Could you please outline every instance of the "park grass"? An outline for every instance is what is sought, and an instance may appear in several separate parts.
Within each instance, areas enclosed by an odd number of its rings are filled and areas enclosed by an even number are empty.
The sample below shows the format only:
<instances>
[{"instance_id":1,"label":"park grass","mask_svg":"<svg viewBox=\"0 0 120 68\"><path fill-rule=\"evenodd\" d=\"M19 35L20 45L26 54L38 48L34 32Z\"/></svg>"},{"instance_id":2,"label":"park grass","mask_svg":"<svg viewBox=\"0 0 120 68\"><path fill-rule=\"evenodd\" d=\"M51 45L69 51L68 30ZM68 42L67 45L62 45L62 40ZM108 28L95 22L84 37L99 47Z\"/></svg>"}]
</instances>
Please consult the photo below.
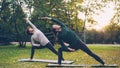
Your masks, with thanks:
<instances>
[{"instance_id":1,"label":"park grass","mask_svg":"<svg viewBox=\"0 0 120 68\"><path fill-rule=\"evenodd\" d=\"M31 48L29 45L25 48L19 48L15 45L11 45L7 46L0 46L0 68L46 68L46 64L48 63L34 62L18 62L18 59L25 58L29 58L30 56L30 50L31 52L30 48ZM103 46L103 43L102 46L100 46L102 44L99 44L99 46L96 45L98 44L93 45L92 43L90 46L88 46L91 50L102 58L106 63L107 64L117 64L120 68L120 46ZM68 53L69 52L64 52L63 54L65 59L67 60L71 60L76 62L73 64L100 64L91 57L87 55L87 54L80 50L77 50L79 51ZM57 57L57 56L47 49L43 49L39 50L39 49L35 51L35 53L34 58L39 59L55 59L56 61ZM56 50L58 49L58 46L55 46Z\"/></svg>"}]
</instances>

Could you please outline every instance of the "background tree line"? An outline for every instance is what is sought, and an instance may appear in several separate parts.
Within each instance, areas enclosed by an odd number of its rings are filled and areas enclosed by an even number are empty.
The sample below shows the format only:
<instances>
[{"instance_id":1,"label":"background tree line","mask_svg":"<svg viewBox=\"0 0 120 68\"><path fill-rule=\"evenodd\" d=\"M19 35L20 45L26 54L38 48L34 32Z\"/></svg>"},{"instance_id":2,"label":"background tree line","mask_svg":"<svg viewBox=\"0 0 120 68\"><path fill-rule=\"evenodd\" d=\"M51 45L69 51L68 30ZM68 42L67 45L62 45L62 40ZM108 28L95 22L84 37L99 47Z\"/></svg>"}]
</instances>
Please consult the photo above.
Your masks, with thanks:
<instances>
[{"instance_id":1,"label":"background tree line","mask_svg":"<svg viewBox=\"0 0 120 68\"><path fill-rule=\"evenodd\" d=\"M27 25L25 22L24 18L28 17L28 16L30 17L32 22L43 32L44 32L47 37L54 42L53 37L53 35L51 31L50 30L52 24L47 23L50 21L46 21L38 20L39 17L48 16L59 19L60 20L66 24L69 27L76 32L83 41L84 41L84 35L86 35L85 40L86 38L86 43L120 43L120 33L120 28L119 21L115 21L120 19L119 17L119 13L116 11L116 12L115 16L111 19L111 23L107 26L105 27L104 31L89 30L85 29L85 27L86 21L90 23L94 23L95 22L91 16L91 14L96 13L91 9L94 8L99 9L105 5L99 4L95 1L94 0L95 4L88 5L87 8L77 4L80 4L85 1L81 0L68 0L66 3L66 0L1 0L0 3L0 42L4 42L6 43L10 42L15 41L19 42L19 46L21 47L25 47L26 41L30 41L30 38L25 32ZM78 16L78 11L85 12L86 12L86 20L79 19ZM118 7L115 9L118 10L119 10L119 4L118 2ZM28 12L25 12L26 9L23 8L27 8L28 10ZM106 1L101 1L104 3L106 3ZM117 1L113 1L116 3L117 3ZM33 11L31 10L34 9ZM118 16L117 18L115 17Z\"/></svg>"}]
</instances>

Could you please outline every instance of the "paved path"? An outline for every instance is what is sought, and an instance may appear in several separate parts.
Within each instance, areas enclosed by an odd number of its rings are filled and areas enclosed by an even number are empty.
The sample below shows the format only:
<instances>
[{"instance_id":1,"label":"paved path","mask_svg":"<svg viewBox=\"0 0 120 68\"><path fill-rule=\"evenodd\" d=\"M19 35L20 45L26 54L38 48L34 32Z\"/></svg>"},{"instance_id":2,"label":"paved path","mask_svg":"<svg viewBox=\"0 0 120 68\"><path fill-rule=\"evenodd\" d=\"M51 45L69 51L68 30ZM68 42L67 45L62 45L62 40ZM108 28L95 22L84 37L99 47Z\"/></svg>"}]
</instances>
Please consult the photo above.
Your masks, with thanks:
<instances>
[{"instance_id":1,"label":"paved path","mask_svg":"<svg viewBox=\"0 0 120 68\"><path fill-rule=\"evenodd\" d=\"M87 44L87 46L120 46L120 44Z\"/></svg>"},{"instance_id":2,"label":"paved path","mask_svg":"<svg viewBox=\"0 0 120 68\"><path fill-rule=\"evenodd\" d=\"M12 44L18 44L18 42L9 42ZM30 42L26 42L26 44L32 44Z\"/></svg>"},{"instance_id":3,"label":"paved path","mask_svg":"<svg viewBox=\"0 0 120 68\"><path fill-rule=\"evenodd\" d=\"M87 46L95 46L93 45L98 46L120 46L120 44L87 44ZM10 42L13 44L18 44L18 42ZM25 43L28 44L32 44L29 42Z\"/></svg>"}]
</instances>

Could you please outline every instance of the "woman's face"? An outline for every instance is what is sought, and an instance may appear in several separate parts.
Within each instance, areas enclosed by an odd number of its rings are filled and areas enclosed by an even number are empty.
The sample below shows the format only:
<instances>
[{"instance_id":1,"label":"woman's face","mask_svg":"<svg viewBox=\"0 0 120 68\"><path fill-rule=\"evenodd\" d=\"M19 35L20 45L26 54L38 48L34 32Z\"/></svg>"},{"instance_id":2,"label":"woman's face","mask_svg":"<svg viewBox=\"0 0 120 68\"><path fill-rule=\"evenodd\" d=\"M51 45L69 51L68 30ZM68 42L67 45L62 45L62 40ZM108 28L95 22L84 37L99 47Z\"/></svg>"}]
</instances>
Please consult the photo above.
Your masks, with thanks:
<instances>
[{"instance_id":1,"label":"woman's face","mask_svg":"<svg viewBox=\"0 0 120 68\"><path fill-rule=\"evenodd\" d=\"M34 30L33 28L29 28L28 30L30 34L33 34Z\"/></svg>"},{"instance_id":2,"label":"woman's face","mask_svg":"<svg viewBox=\"0 0 120 68\"><path fill-rule=\"evenodd\" d=\"M59 32L61 28L61 26L57 25L53 25L52 28L55 29L56 32Z\"/></svg>"}]
</instances>

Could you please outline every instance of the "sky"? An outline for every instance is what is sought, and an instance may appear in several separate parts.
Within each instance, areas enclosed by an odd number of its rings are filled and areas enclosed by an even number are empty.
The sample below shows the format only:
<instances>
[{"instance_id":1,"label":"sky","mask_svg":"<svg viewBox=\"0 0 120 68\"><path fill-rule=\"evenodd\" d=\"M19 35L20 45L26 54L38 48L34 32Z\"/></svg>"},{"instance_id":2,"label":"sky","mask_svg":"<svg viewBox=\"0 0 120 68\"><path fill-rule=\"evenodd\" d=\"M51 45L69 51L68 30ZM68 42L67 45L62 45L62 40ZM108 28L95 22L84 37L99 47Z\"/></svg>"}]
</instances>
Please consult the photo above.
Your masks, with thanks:
<instances>
[{"instance_id":1,"label":"sky","mask_svg":"<svg viewBox=\"0 0 120 68\"><path fill-rule=\"evenodd\" d=\"M93 19L98 22L97 23L93 25L92 24L89 24L90 23L86 24L86 28L89 28L90 29L102 30L104 27L110 23L111 18L114 16L115 11L114 11L114 6L115 6L112 2L107 4L107 6L109 6L109 7L105 7L103 8L103 11L96 11L99 15L97 15L95 14L93 15ZM79 12L78 17L84 20L85 16L83 13ZM104 12L103 11L104 11Z\"/></svg>"},{"instance_id":2,"label":"sky","mask_svg":"<svg viewBox=\"0 0 120 68\"><path fill-rule=\"evenodd\" d=\"M107 8L103 8L104 10L104 12L100 12L99 11L100 15L93 15L93 17L95 20L95 21L99 22L93 27L95 28L99 30L100 30L110 23L111 18L113 18L115 10L114 12L114 4L112 3L107 4L110 6Z\"/></svg>"}]
</instances>

